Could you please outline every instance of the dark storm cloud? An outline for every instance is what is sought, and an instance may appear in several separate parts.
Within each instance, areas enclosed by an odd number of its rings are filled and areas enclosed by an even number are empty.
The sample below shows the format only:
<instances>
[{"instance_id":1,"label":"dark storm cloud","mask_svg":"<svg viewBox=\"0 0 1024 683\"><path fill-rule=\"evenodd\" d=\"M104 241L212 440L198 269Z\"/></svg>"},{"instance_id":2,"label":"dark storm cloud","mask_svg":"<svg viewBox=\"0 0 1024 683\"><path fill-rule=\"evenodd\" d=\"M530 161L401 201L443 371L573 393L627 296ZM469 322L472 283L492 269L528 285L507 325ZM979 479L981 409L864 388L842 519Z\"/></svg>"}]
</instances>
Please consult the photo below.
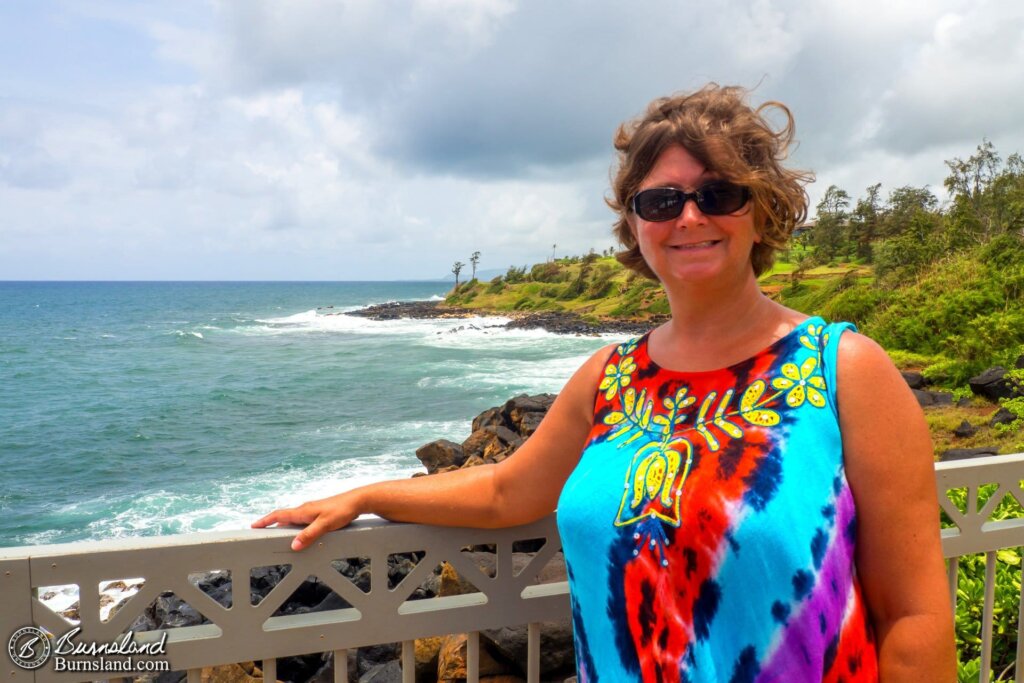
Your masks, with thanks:
<instances>
[{"instance_id":1,"label":"dark storm cloud","mask_svg":"<svg viewBox=\"0 0 1024 683\"><path fill-rule=\"evenodd\" d=\"M889 3L811 3L794 0L716 3L713 11L684 11L678 3L665 0L627 6L609 1L536 2L433 0L377 3L269 2L226 3L220 7L228 53L217 76L224 87L246 90L315 84L333 90L339 107L375 122L368 132L378 153L420 172L489 177L525 177L583 162L612 158L610 139L617 124L638 113L651 98L700 86L708 80L756 87L752 100L782 99L797 115L800 163L827 169L873 149L905 153L1017 129L1018 89L1007 87L1020 77L1022 57L1007 58L1023 44L1021 11L989 2ZM966 91L974 84L984 85L979 101L978 94ZM995 106L1001 97L1011 106Z\"/></svg>"}]
</instances>

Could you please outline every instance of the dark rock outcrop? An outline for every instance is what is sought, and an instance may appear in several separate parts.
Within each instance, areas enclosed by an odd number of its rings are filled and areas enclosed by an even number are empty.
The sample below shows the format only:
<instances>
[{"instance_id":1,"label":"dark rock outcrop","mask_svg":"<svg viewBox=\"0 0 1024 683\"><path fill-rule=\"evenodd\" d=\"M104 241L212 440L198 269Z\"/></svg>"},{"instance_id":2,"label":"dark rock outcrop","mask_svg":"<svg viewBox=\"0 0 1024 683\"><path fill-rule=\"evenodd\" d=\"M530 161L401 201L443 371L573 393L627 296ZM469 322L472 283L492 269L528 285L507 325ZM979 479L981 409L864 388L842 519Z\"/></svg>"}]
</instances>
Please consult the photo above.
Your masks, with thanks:
<instances>
[{"instance_id":1,"label":"dark rock outcrop","mask_svg":"<svg viewBox=\"0 0 1024 683\"><path fill-rule=\"evenodd\" d=\"M952 405L953 401L952 393L931 391L916 389L911 389L920 406L925 407L943 405Z\"/></svg>"},{"instance_id":2,"label":"dark rock outcrop","mask_svg":"<svg viewBox=\"0 0 1024 683\"><path fill-rule=\"evenodd\" d=\"M1011 398L1024 395L1024 387L1021 383L1006 376L1007 372L1002 366L994 366L969 380L969 386L976 395L980 395L993 401L997 401L1001 398Z\"/></svg>"},{"instance_id":3,"label":"dark rock outcrop","mask_svg":"<svg viewBox=\"0 0 1024 683\"><path fill-rule=\"evenodd\" d=\"M442 468L453 467L461 467L465 462L468 456L461 445L445 439L440 439L421 446L416 452L417 458L422 462L428 473L433 474Z\"/></svg>"},{"instance_id":4,"label":"dark rock outcrop","mask_svg":"<svg viewBox=\"0 0 1024 683\"><path fill-rule=\"evenodd\" d=\"M978 428L974 426L967 420L963 420L957 428L953 430L953 434L958 437L964 438L972 436L978 431Z\"/></svg>"},{"instance_id":5,"label":"dark rock outcrop","mask_svg":"<svg viewBox=\"0 0 1024 683\"><path fill-rule=\"evenodd\" d=\"M1017 418L1016 414L1004 407L1000 407L1000 409L994 414L989 423L992 426L1001 425L1007 425L1013 423Z\"/></svg>"},{"instance_id":6,"label":"dark rock outcrop","mask_svg":"<svg viewBox=\"0 0 1024 683\"><path fill-rule=\"evenodd\" d=\"M954 449L950 449L944 452L940 456L940 461L944 462L948 461L990 456L997 454L998 447L994 446L985 446L985 447Z\"/></svg>"},{"instance_id":7,"label":"dark rock outcrop","mask_svg":"<svg viewBox=\"0 0 1024 683\"><path fill-rule=\"evenodd\" d=\"M923 389L925 385L925 379L921 373L910 371L903 371L901 374L908 385L912 389Z\"/></svg>"},{"instance_id":8,"label":"dark rock outcrop","mask_svg":"<svg viewBox=\"0 0 1024 683\"><path fill-rule=\"evenodd\" d=\"M452 307L441 307L439 301L409 301L407 302L391 302L368 306L364 308L350 311L344 314L378 320L391 320L405 318L423 319L444 318L467 318L479 315L476 311Z\"/></svg>"},{"instance_id":9,"label":"dark rock outcrop","mask_svg":"<svg viewBox=\"0 0 1024 683\"><path fill-rule=\"evenodd\" d=\"M556 334L593 335L608 333L631 335L642 334L665 320L668 316L662 316L643 321L629 320L604 320L596 322L585 320L575 313L551 311L524 314L498 311L496 315L517 316L507 324L492 326L513 329L542 329ZM423 319L448 318L470 318L482 315L483 311L447 306L438 301L414 301L410 302L392 302L365 307L344 314L378 320L391 320L404 318ZM334 312L321 315L341 315ZM472 329L481 329L472 325L467 325Z\"/></svg>"}]
</instances>

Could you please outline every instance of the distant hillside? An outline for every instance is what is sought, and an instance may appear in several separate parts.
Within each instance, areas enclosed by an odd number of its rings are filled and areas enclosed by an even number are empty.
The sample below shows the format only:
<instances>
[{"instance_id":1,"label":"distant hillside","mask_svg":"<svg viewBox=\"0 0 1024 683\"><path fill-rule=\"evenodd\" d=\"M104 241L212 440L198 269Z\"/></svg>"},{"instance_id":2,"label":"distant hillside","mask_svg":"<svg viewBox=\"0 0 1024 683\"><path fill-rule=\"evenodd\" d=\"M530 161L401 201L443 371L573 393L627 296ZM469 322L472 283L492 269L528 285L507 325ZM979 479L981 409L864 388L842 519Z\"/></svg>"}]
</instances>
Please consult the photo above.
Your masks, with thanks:
<instances>
[{"instance_id":1,"label":"distant hillside","mask_svg":"<svg viewBox=\"0 0 1024 683\"><path fill-rule=\"evenodd\" d=\"M1024 246L1018 237L1006 235L974 248L940 259L906 280L879 282L871 266L854 263L835 263L809 268L805 259L800 264L781 262L759 279L766 294L792 308L833 320L849 320L882 344L901 365L921 369L931 381L948 386L961 386L967 378L996 363L1010 368L1024 349ZM623 318L643 320L670 312L660 285L628 271L612 258L591 255L539 263L529 268L512 268L491 281L465 282L447 298L446 304L492 311L567 311L592 319Z\"/></svg>"}]
</instances>

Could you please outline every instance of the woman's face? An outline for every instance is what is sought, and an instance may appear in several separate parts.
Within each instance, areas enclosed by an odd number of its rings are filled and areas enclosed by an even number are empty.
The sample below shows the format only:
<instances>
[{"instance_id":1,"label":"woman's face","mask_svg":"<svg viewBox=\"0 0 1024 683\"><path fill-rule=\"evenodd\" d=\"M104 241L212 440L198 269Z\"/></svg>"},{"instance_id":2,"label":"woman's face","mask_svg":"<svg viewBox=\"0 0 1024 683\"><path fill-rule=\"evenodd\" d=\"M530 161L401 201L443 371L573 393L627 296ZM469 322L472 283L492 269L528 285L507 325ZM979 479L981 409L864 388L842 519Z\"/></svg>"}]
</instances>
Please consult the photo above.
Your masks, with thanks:
<instances>
[{"instance_id":1,"label":"woman's face","mask_svg":"<svg viewBox=\"0 0 1024 683\"><path fill-rule=\"evenodd\" d=\"M662 222L648 222L631 212L630 223L641 253L649 266L663 284L704 282L725 283L733 279L740 281L753 273L750 259L753 243L761 241L754 225L752 204L748 203L736 213L720 216L709 216L701 212L694 200L685 203L680 217ZM663 152L637 191L669 187L691 192L718 178L680 145L673 145Z\"/></svg>"}]
</instances>

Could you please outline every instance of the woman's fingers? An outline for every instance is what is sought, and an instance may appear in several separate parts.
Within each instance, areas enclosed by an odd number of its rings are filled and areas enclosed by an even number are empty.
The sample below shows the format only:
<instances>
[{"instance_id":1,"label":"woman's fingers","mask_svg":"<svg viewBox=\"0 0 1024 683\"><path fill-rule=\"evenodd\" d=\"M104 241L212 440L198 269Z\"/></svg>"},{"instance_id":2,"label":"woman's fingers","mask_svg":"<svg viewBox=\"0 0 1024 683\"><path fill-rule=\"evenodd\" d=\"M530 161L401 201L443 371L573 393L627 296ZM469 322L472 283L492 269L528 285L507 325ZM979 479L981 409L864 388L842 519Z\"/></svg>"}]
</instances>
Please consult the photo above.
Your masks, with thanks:
<instances>
[{"instance_id":1,"label":"woman's fingers","mask_svg":"<svg viewBox=\"0 0 1024 683\"><path fill-rule=\"evenodd\" d=\"M311 508L308 503L295 508L278 509L259 519L251 524L251 528L263 528L275 524L283 525L294 524L306 524L318 517L319 511Z\"/></svg>"},{"instance_id":2,"label":"woman's fingers","mask_svg":"<svg viewBox=\"0 0 1024 683\"><path fill-rule=\"evenodd\" d=\"M251 528L263 528L276 524L280 526L291 525L308 525L297 534L291 545L293 550L303 550L325 533L346 526L356 515L337 509L337 504L331 505L334 499L326 499L322 501L314 501L295 508L278 509L251 523Z\"/></svg>"},{"instance_id":3,"label":"woman's fingers","mask_svg":"<svg viewBox=\"0 0 1024 683\"><path fill-rule=\"evenodd\" d=\"M331 525L327 522L324 516L319 516L304 529L298 533L291 543L291 550L298 551L304 549L310 545L327 531L332 529Z\"/></svg>"}]
</instances>

